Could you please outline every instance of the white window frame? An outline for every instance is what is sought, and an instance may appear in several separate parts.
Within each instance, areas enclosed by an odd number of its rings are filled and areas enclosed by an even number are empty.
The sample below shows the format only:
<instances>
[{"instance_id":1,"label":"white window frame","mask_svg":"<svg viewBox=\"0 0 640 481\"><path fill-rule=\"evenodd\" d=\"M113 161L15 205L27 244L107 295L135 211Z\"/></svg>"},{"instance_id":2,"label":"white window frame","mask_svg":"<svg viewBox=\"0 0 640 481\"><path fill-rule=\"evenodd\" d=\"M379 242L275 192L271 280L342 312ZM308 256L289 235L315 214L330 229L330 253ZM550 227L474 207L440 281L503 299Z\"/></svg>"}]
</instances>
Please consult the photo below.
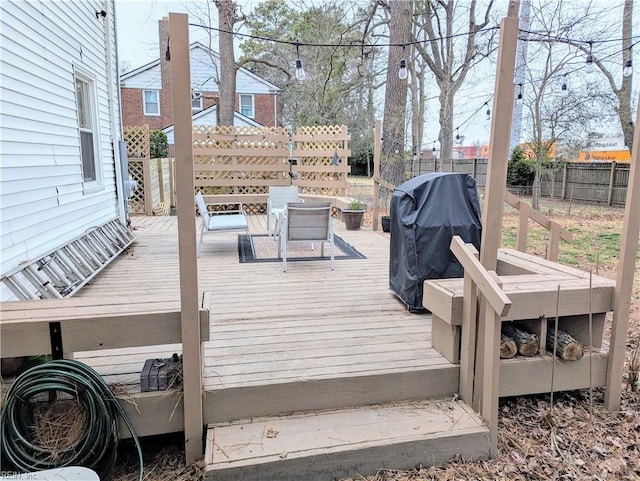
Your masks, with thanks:
<instances>
[{"instance_id":1,"label":"white window frame","mask_svg":"<svg viewBox=\"0 0 640 481\"><path fill-rule=\"evenodd\" d=\"M161 116L160 107L160 91L156 89L146 89L142 90L142 94L143 114L146 116ZM149 92L155 92L157 100L157 112L148 112L147 109L146 93Z\"/></svg>"},{"instance_id":2,"label":"white window frame","mask_svg":"<svg viewBox=\"0 0 640 481\"><path fill-rule=\"evenodd\" d=\"M194 92L192 99L191 104L192 111L198 111L203 110L203 93L201 92Z\"/></svg>"},{"instance_id":3,"label":"white window frame","mask_svg":"<svg viewBox=\"0 0 640 481\"><path fill-rule=\"evenodd\" d=\"M253 94L239 94L239 109L241 114L252 119L255 118L255 99ZM251 102L251 115L246 115L243 110L243 102L242 104L243 97L246 98L250 98Z\"/></svg>"},{"instance_id":4,"label":"white window frame","mask_svg":"<svg viewBox=\"0 0 640 481\"><path fill-rule=\"evenodd\" d=\"M95 78L82 72L76 70L74 73L74 86L76 106L76 113L78 125L78 136L80 152L80 161L83 183L86 187L98 187L102 181L101 157L100 153L99 132L100 132L97 111L98 109ZM83 137L86 138L86 134L91 134L91 143L84 146L92 148L93 164L93 175L86 177L86 161L84 157L86 151L83 147ZM86 92L84 99L87 103L84 114L85 119L84 123L81 118L80 105L78 93L78 82L82 82L86 87Z\"/></svg>"}]
</instances>

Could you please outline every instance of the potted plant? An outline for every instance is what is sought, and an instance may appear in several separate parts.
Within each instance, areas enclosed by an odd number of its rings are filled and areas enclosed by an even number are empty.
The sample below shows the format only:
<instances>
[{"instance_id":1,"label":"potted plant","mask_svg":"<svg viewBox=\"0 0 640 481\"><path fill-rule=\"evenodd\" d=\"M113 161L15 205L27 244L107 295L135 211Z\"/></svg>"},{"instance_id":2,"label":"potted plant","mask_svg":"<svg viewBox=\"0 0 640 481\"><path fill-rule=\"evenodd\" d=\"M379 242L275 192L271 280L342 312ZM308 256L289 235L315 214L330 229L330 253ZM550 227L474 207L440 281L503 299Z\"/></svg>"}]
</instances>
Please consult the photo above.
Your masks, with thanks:
<instances>
[{"instance_id":1,"label":"potted plant","mask_svg":"<svg viewBox=\"0 0 640 481\"><path fill-rule=\"evenodd\" d=\"M347 208L342 210L342 217L344 221L347 230L359 230L362 225L363 217L366 210L366 205L359 199L354 199L348 204Z\"/></svg>"}]
</instances>

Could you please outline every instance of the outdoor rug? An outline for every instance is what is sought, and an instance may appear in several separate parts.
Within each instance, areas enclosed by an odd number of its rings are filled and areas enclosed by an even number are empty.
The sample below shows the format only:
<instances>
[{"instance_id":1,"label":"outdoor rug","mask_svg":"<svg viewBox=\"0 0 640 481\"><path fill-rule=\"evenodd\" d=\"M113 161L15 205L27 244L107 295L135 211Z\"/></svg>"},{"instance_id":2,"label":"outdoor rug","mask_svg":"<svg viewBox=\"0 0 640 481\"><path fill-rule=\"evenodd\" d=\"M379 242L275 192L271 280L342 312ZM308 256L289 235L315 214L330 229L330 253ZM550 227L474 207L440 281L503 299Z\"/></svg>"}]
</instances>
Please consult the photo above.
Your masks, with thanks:
<instances>
[{"instance_id":1,"label":"outdoor rug","mask_svg":"<svg viewBox=\"0 0 640 481\"><path fill-rule=\"evenodd\" d=\"M266 234L252 236L255 250L255 256L252 251L249 239L246 234L238 235L238 251L240 263L265 262L282 262L282 259L277 257L278 253L278 241L276 237L270 237ZM319 260L328 261L330 254L330 247L328 243L325 243L325 257L321 257L321 248L319 243L315 242L315 249L311 251L311 243L293 242L288 244L287 251L287 262L292 261L312 261ZM334 256L336 260L347 259L365 259L366 257L353 247L338 236L334 235L335 252Z\"/></svg>"}]
</instances>

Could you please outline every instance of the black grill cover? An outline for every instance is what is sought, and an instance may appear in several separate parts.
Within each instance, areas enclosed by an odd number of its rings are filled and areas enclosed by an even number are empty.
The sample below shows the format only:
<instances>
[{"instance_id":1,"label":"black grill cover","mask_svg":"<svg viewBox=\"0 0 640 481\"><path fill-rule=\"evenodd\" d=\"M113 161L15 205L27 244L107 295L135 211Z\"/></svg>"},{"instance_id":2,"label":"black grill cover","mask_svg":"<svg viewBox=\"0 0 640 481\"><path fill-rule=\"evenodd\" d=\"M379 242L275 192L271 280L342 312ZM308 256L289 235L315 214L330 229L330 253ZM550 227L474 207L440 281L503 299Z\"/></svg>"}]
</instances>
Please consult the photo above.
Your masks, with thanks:
<instances>
[{"instance_id":1,"label":"black grill cover","mask_svg":"<svg viewBox=\"0 0 640 481\"><path fill-rule=\"evenodd\" d=\"M412 310L423 310L423 280L428 279L463 277L462 267L450 250L451 238L458 234L466 243L472 243L479 251L481 236L481 220L480 205L475 180L470 174L448 173L431 173L418 176L400 185L393 193L390 209L391 225L389 283L391 290Z\"/></svg>"}]
</instances>

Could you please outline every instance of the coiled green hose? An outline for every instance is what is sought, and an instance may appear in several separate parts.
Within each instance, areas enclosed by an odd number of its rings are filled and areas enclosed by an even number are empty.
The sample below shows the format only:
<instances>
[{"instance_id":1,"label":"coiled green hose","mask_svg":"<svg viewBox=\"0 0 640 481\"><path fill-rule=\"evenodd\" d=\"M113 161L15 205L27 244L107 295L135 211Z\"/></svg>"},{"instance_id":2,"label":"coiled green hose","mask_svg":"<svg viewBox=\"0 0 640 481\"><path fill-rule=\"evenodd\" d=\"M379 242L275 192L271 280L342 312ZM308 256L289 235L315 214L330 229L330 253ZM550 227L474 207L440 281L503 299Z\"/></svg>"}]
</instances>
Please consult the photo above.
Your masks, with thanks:
<instances>
[{"instance_id":1,"label":"coiled green hose","mask_svg":"<svg viewBox=\"0 0 640 481\"><path fill-rule=\"evenodd\" d=\"M3 457L17 469L28 472L68 466L80 466L94 469L104 481L110 479L116 464L118 444L118 413L131 433L137 449L139 458L139 481L143 480L143 463L141 447L131 422L116 398L99 374L87 365L74 360L61 359L51 361L31 368L17 377L7 393L0 415L0 445ZM56 460L52 459L52 454L33 442L32 429L32 416L29 401L39 394L46 394L54 391L65 393L77 399L86 411L85 425L80 438L67 449L56 454Z\"/></svg>"}]
</instances>

